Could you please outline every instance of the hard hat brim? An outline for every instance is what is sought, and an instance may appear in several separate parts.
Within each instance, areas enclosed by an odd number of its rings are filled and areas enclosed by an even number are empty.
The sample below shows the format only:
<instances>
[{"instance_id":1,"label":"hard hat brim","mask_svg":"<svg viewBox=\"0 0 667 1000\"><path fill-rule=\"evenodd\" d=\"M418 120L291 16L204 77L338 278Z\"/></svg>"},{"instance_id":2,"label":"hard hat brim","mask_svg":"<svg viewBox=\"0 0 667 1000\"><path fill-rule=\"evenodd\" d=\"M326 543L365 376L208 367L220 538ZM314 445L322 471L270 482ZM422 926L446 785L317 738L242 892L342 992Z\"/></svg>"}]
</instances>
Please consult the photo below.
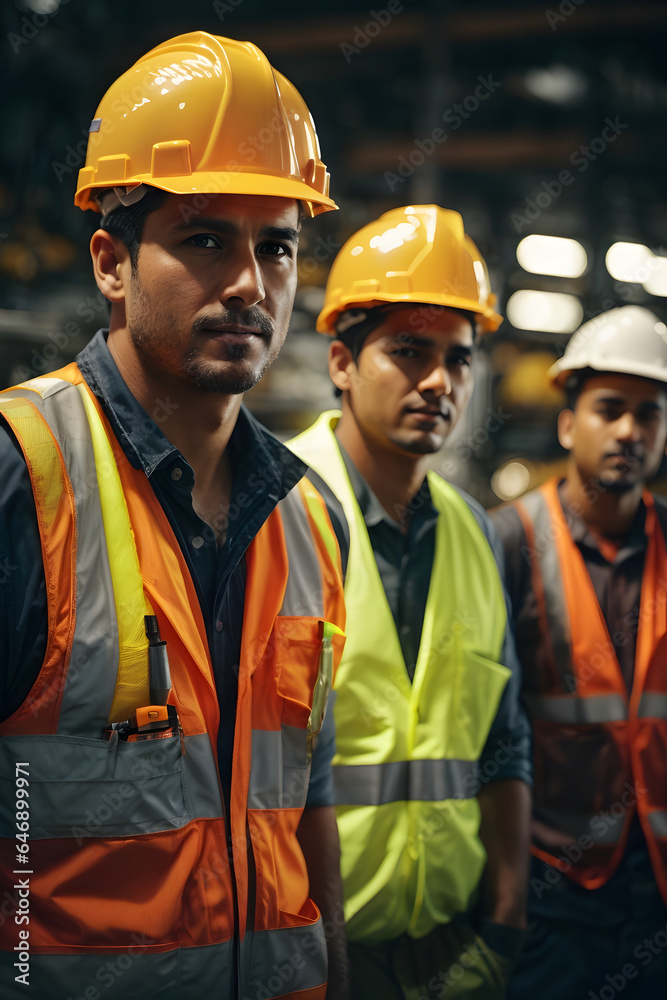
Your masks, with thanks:
<instances>
[{"instance_id":1,"label":"hard hat brim","mask_svg":"<svg viewBox=\"0 0 667 1000\"><path fill-rule=\"evenodd\" d=\"M376 299L370 300L358 300L352 297L348 300L344 297L332 305L323 309L319 315L316 324L317 331L324 334L336 336L335 324L341 313L353 308L373 309L389 303L404 303L415 308L432 305L469 312L475 315L481 332L493 332L498 329L503 320L502 316L491 309L480 311L479 303L471 299L454 297L450 295L425 297L416 303L413 293L398 294L386 293Z\"/></svg>"},{"instance_id":2,"label":"hard hat brim","mask_svg":"<svg viewBox=\"0 0 667 1000\"><path fill-rule=\"evenodd\" d=\"M84 210L91 209L99 213L100 209L95 199L95 192L119 186L145 184L172 194L187 196L201 195L213 197L219 194L228 194L282 197L310 204L313 216L338 209L336 203L329 197L319 193L302 181L277 175L229 171L225 172L201 172L156 180L151 174L139 174L128 178L120 178L81 188L75 195L75 205Z\"/></svg>"},{"instance_id":3,"label":"hard hat brim","mask_svg":"<svg viewBox=\"0 0 667 1000\"><path fill-rule=\"evenodd\" d=\"M595 375L616 374L630 375L646 379L653 382L667 383L667 370L661 375L657 366L624 360L616 364L611 360L606 360L604 365L601 369L593 359L589 357L576 365L568 364L564 366L560 360L550 367L547 374L552 384L565 389L568 378L580 371L589 370Z\"/></svg>"}]
</instances>

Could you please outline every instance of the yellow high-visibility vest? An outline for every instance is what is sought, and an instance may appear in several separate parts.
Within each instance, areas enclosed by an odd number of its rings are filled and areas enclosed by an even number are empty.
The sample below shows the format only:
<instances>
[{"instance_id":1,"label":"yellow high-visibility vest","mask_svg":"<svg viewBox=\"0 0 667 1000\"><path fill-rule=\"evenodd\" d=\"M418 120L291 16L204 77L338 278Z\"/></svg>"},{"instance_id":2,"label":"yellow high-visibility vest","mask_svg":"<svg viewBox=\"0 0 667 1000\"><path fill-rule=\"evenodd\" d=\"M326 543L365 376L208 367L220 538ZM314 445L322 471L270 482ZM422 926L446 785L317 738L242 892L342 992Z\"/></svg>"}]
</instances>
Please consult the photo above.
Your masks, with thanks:
<instances>
[{"instance_id":1,"label":"yellow high-visibility vest","mask_svg":"<svg viewBox=\"0 0 667 1000\"><path fill-rule=\"evenodd\" d=\"M499 662L506 626L506 608L503 589L494 555L465 499L439 476L429 472L427 481L438 516L434 561L414 679L411 684L399 640L362 515L333 432L340 414L332 410L287 445L327 482L341 502L350 529L350 548L345 587L348 639L335 684L336 753L334 767L348 935L351 940L372 944L406 933L418 939L472 906L487 856L479 837L480 811L476 796L476 767L511 671Z\"/></svg>"}]
</instances>

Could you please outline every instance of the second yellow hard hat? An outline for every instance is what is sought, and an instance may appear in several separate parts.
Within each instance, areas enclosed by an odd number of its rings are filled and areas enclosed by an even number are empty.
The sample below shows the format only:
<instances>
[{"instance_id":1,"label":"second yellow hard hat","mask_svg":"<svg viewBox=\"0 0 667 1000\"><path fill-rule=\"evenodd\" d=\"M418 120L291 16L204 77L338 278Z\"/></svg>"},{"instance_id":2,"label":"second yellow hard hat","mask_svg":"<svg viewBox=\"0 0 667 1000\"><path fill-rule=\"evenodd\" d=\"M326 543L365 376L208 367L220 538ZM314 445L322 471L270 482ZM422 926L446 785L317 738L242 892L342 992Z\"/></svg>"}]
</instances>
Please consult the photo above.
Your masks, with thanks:
<instances>
[{"instance_id":1,"label":"second yellow hard hat","mask_svg":"<svg viewBox=\"0 0 667 1000\"><path fill-rule=\"evenodd\" d=\"M465 233L462 218L459 213L433 205L416 205L393 209L367 225L349 239L336 256L327 283L324 306L318 318L317 328L321 333L335 334L337 318L346 310L356 308L371 308L387 303L433 304L471 312L476 316L480 331L494 331L503 319L494 309L496 298L490 291L487 268L473 241Z\"/></svg>"}]
</instances>

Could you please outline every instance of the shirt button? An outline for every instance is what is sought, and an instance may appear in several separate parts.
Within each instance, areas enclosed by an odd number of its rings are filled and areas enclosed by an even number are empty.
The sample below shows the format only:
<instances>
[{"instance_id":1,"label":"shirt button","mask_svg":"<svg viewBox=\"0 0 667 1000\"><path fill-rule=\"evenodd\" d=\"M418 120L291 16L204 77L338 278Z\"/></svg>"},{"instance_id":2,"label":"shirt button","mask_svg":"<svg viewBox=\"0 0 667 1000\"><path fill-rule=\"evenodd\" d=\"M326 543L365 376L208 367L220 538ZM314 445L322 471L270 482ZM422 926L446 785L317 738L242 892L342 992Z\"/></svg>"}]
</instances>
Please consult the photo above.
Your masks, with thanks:
<instances>
[{"instance_id":1,"label":"shirt button","mask_svg":"<svg viewBox=\"0 0 667 1000\"><path fill-rule=\"evenodd\" d=\"M222 621L218 620L215 624L216 631L221 632L223 629L223 625Z\"/></svg>"},{"instance_id":2,"label":"shirt button","mask_svg":"<svg viewBox=\"0 0 667 1000\"><path fill-rule=\"evenodd\" d=\"M171 473L171 478L176 481L180 480L183 474L183 470L179 467L175 467Z\"/></svg>"},{"instance_id":3,"label":"shirt button","mask_svg":"<svg viewBox=\"0 0 667 1000\"><path fill-rule=\"evenodd\" d=\"M198 535L192 538L192 544L193 548L198 549L204 545L204 541L203 537Z\"/></svg>"}]
</instances>

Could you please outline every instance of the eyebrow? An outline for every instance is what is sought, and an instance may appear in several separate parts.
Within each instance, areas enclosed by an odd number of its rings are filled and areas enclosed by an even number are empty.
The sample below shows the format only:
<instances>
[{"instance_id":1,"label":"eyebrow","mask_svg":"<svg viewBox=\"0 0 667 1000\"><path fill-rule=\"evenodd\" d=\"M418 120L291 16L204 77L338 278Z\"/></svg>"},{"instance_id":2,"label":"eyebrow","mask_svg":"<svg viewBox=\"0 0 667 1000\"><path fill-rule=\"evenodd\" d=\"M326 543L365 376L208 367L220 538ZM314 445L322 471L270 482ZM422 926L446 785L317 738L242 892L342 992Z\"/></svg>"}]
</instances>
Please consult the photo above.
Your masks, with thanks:
<instances>
[{"instance_id":1,"label":"eyebrow","mask_svg":"<svg viewBox=\"0 0 667 1000\"><path fill-rule=\"evenodd\" d=\"M595 402L599 404L612 405L628 406L627 400L621 395L606 395L597 397ZM654 400L646 399L640 401L639 408L646 410L659 410L663 408L661 402Z\"/></svg>"},{"instance_id":2,"label":"eyebrow","mask_svg":"<svg viewBox=\"0 0 667 1000\"><path fill-rule=\"evenodd\" d=\"M215 217L198 216L196 219L185 221L176 225L173 232L178 233L204 229L223 234L237 235L239 231L238 225L233 222ZM260 238L282 239L295 244L299 243L299 230L289 227L266 226L259 233Z\"/></svg>"},{"instance_id":3,"label":"eyebrow","mask_svg":"<svg viewBox=\"0 0 667 1000\"><path fill-rule=\"evenodd\" d=\"M391 340L400 345L405 345L429 348L437 345L436 340L431 338L417 336L412 334L407 331L402 331L391 336ZM455 343L448 348L448 352L468 355L472 355L472 346Z\"/></svg>"}]
</instances>

